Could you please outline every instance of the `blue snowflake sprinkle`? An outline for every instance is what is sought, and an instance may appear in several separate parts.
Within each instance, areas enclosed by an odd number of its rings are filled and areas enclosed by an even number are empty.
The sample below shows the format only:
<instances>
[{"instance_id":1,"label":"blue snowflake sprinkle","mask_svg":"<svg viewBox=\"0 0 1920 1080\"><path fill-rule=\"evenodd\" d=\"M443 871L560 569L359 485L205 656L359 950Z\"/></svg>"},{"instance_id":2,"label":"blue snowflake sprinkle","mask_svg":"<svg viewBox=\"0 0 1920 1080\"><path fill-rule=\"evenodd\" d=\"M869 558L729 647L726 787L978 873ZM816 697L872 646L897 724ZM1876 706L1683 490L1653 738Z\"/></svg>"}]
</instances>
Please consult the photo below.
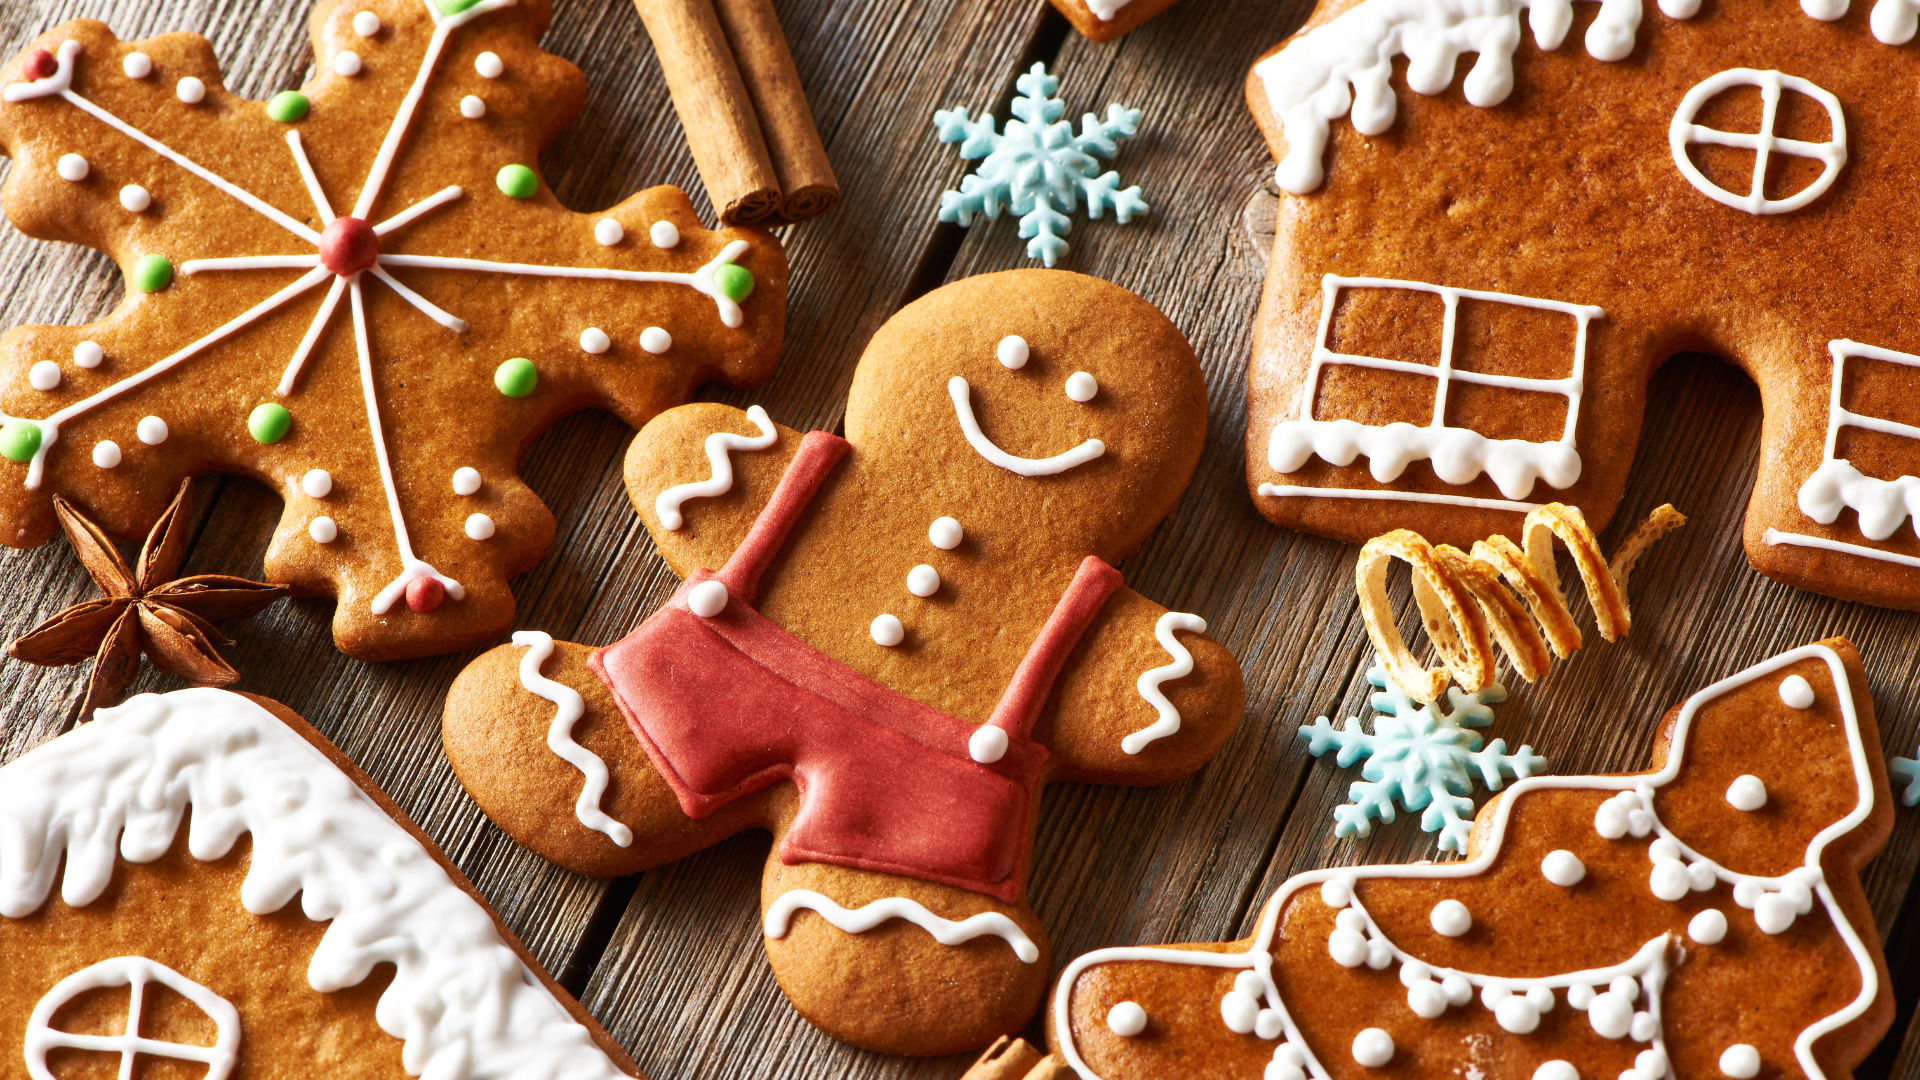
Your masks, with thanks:
<instances>
[{"instance_id":1,"label":"blue snowflake sprinkle","mask_svg":"<svg viewBox=\"0 0 1920 1080\"><path fill-rule=\"evenodd\" d=\"M1902 803L1909 808L1920 804L1920 760L1896 756L1889 761L1890 770L1894 777L1907 780L1907 787L1900 797Z\"/></svg>"},{"instance_id":2,"label":"blue snowflake sprinkle","mask_svg":"<svg viewBox=\"0 0 1920 1080\"><path fill-rule=\"evenodd\" d=\"M1015 82L1021 95L1013 101L1004 133L996 134L991 113L971 121L965 108L935 111L934 121L940 142L958 143L964 160L982 159L973 174L964 177L958 191L945 191L941 198L939 220L969 226L977 213L994 220L1009 207L1020 219L1019 237L1029 240L1026 253L1050 268L1070 247L1063 237L1070 230L1070 215L1084 196L1090 218L1099 219L1110 206L1121 225L1149 209L1137 186L1119 190L1118 172L1099 173L1098 158L1113 159L1119 140L1134 136L1141 111L1110 104L1104 122L1091 113L1083 115L1080 135L1073 135L1071 122L1060 120L1066 105L1055 97L1059 80L1047 73L1044 63L1037 63Z\"/></svg>"},{"instance_id":3,"label":"blue snowflake sprinkle","mask_svg":"<svg viewBox=\"0 0 1920 1080\"><path fill-rule=\"evenodd\" d=\"M1349 717L1342 729L1330 725L1325 715L1299 730L1314 757L1337 748L1336 764L1344 768L1365 757L1361 780L1351 784L1350 803L1334 808L1336 837L1368 836L1373 818L1388 824L1396 819L1395 800L1408 811L1422 811L1422 831L1439 832L1438 847L1444 851L1465 852L1475 809L1471 798L1473 773L1477 771L1488 791L1500 791L1507 778L1524 778L1543 770L1547 761L1523 745L1515 754L1507 755L1504 740L1497 739L1483 752L1481 737L1470 729L1487 727L1494 720L1491 706L1505 700L1504 687L1497 682L1473 696L1449 687L1447 712L1437 713L1433 705L1419 706L1387 678L1384 668L1377 664L1367 671L1367 682L1383 691L1372 695L1370 704L1377 714L1371 735L1360 728L1359 717Z\"/></svg>"}]
</instances>

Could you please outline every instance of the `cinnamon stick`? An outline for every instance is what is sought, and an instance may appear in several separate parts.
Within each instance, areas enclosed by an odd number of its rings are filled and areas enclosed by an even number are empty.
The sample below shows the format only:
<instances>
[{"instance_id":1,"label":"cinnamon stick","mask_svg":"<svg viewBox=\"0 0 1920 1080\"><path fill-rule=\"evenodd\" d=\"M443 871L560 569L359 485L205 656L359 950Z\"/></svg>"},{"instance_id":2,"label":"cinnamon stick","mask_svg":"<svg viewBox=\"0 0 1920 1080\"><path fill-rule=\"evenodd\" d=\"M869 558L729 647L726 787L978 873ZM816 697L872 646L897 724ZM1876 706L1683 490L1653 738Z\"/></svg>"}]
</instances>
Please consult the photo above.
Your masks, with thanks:
<instances>
[{"instance_id":1,"label":"cinnamon stick","mask_svg":"<svg viewBox=\"0 0 1920 1080\"><path fill-rule=\"evenodd\" d=\"M1001 1036L959 1080L1071 1080L1071 1071L1054 1055L1043 1055L1019 1037Z\"/></svg>"},{"instance_id":2,"label":"cinnamon stick","mask_svg":"<svg viewBox=\"0 0 1920 1080\"><path fill-rule=\"evenodd\" d=\"M693 156L716 212L727 225L758 224L779 213L783 196L756 113L711 0L633 0L652 42Z\"/></svg>"},{"instance_id":3,"label":"cinnamon stick","mask_svg":"<svg viewBox=\"0 0 1920 1080\"><path fill-rule=\"evenodd\" d=\"M835 205L841 195L804 93L800 77L771 0L711 0L757 116L782 195L779 216L790 222L804 221L824 213Z\"/></svg>"}]
</instances>

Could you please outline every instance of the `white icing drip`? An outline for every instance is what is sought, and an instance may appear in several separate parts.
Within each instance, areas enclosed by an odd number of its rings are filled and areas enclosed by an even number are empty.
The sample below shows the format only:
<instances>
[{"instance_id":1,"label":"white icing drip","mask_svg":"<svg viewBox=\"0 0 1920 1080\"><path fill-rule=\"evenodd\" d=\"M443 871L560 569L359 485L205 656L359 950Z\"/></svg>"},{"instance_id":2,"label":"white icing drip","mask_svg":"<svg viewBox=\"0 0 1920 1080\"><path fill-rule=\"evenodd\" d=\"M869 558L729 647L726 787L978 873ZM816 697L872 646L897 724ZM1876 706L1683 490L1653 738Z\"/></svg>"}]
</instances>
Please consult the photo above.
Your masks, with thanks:
<instances>
[{"instance_id":1,"label":"white icing drip","mask_svg":"<svg viewBox=\"0 0 1920 1080\"><path fill-rule=\"evenodd\" d=\"M1812 1049L1820 1038L1860 1017L1879 994L1877 971L1870 952L1838 903L1820 868L1827 846L1860 826L1873 812L1873 790L1849 679L1840 657L1826 646L1811 645L1792 650L1707 687L1688 699L1675 722L1668 759L1660 771L1642 775L1536 776L1517 781L1494 805L1486 842L1475 859L1450 863L1325 868L1301 873L1287 880L1266 904L1250 948L1242 953L1217 953L1167 948L1131 947L1102 949L1078 957L1064 969L1054 985L1053 1022L1061 1055L1083 1080L1101 1080L1080 1055L1074 1038L1070 1009L1072 991L1080 975L1094 965L1107 962L1148 961L1250 971L1259 978L1271 1007L1283 1020L1281 1033L1306 1055L1306 1071L1317 1080L1331 1080L1330 1073L1311 1052L1281 997L1272 973L1274 943L1280 913L1294 893L1318 885L1325 901L1353 898L1352 884L1359 879L1443 880L1472 877L1488 870L1501 851L1513 807L1526 792L1542 789L1636 792L1644 798L1677 777L1684 761L1689 731L1700 708L1735 688L1770 677L1782 669L1809 658L1824 661L1831 676L1847 740L1859 799L1852 811L1820 831L1807 846L1804 865L1779 878L1734 874L1693 853L1655 821L1651 824L1695 861L1712 865L1719 880L1751 882L1754 889L1805 883L1817 897L1855 960L1863 984L1851 1003L1800 1031L1794 1043L1798 1063L1811 1080L1826 1080ZM1533 979L1494 978L1430 967L1428 971L1502 984L1507 987L1594 985L1608 969ZM1658 948L1663 952L1673 934L1650 940L1629 964ZM1380 936L1368 917L1367 929L1403 963L1411 960ZM1651 986L1651 997L1657 1003L1659 986Z\"/></svg>"},{"instance_id":2,"label":"white icing drip","mask_svg":"<svg viewBox=\"0 0 1920 1080\"><path fill-rule=\"evenodd\" d=\"M400 1061L410 1074L478 1080L612 1080L622 1075L503 940L490 914L454 881L430 854L320 751L252 701L230 692L202 688L134 698L0 769L0 916L23 919L44 903L65 860L60 892L66 904L82 908L100 896L113 878L117 854L132 863L148 863L166 854L189 807L188 852L201 862L223 858L242 832L252 834L250 864L240 894L241 906L257 916L279 911L297 894L306 919L329 923L308 965L308 984L327 994L362 982L378 963L393 963L395 975L375 1007L380 1028L404 1042Z\"/></svg>"},{"instance_id":3,"label":"white icing drip","mask_svg":"<svg viewBox=\"0 0 1920 1080\"><path fill-rule=\"evenodd\" d=\"M1090 438L1078 446L1052 457L1041 459L1019 457L1003 451L982 432L971 406L969 383L961 376L953 376L947 385L955 408L959 424L969 444L990 463L1022 476L1033 477L1058 474L1100 457L1105 453L1105 444L1100 440Z\"/></svg>"},{"instance_id":4,"label":"white icing drip","mask_svg":"<svg viewBox=\"0 0 1920 1080\"><path fill-rule=\"evenodd\" d=\"M1366 499L1378 499L1388 501L1416 502L1526 513L1544 505L1538 503L1389 490L1325 488L1264 483L1258 487L1258 495L1270 497L1312 497Z\"/></svg>"},{"instance_id":5,"label":"white icing drip","mask_svg":"<svg viewBox=\"0 0 1920 1080\"><path fill-rule=\"evenodd\" d=\"M1383 133L1394 123L1397 107L1389 82L1394 57L1406 54L1408 87L1424 95L1440 94L1450 84L1460 53L1479 54L1463 85L1467 102L1486 108L1503 102L1513 88L1512 56L1520 41L1519 11L1527 9L1536 44L1545 51L1557 50L1573 22L1570 0L1365 0L1327 24L1306 33L1257 65L1274 117L1282 123L1289 149L1275 174L1281 189L1302 196L1324 182L1323 158L1331 121L1351 110L1354 129L1367 136ZM1640 0L1602 0L1600 12L1586 33L1586 48L1597 60L1618 61L1630 54L1641 17Z\"/></svg>"},{"instance_id":6,"label":"white icing drip","mask_svg":"<svg viewBox=\"0 0 1920 1080\"><path fill-rule=\"evenodd\" d=\"M1770 528L1764 533L1764 541L1770 546L1784 545L1804 547L1869 558L1909 567L1920 568L1920 558L1846 542L1802 534L1790 533Z\"/></svg>"},{"instance_id":7,"label":"white icing drip","mask_svg":"<svg viewBox=\"0 0 1920 1080\"><path fill-rule=\"evenodd\" d=\"M189 260L180 264L180 270L184 275L191 276L204 271L280 269L309 269L321 265L318 254L301 255L229 257Z\"/></svg>"},{"instance_id":8,"label":"white icing drip","mask_svg":"<svg viewBox=\"0 0 1920 1080\"><path fill-rule=\"evenodd\" d=\"M574 739L571 731L585 713L584 700L578 692L541 674L541 668L554 651L554 640L549 634L536 631L516 631L512 638L513 645L527 647L519 666L520 681L526 690L556 705L556 713L547 733L547 745L555 754L575 767L583 775L583 786L575 804L576 817L585 827L605 835L620 848L632 845L633 837L630 829L601 810L600 805L609 781L609 773L603 760Z\"/></svg>"},{"instance_id":9,"label":"white icing drip","mask_svg":"<svg viewBox=\"0 0 1920 1080\"><path fill-rule=\"evenodd\" d=\"M1874 541L1888 539L1911 514L1916 518L1916 533L1920 533L1920 478L1904 476L1889 482L1862 475L1847 459L1836 457L1838 436L1842 427L1853 426L1911 440L1920 440L1920 428L1848 410L1841 404L1848 358L1862 358L1920 369L1920 356L1867 345L1847 339L1836 339L1827 345L1833 360L1830 382L1829 416L1821 466L1799 487L1798 504L1803 514L1821 524L1833 524L1844 507L1856 510L1861 534ZM1817 539L1810 537L1776 540L1774 530L1768 530L1767 543L1793 543L1919 565L1907 557L1841 542L1803 543ZM1798 535L1779 533L1782 538Z\"/></svg>"},{"instance_id":10,"label":"white icing drip","mask_svg":"<svg viewBox=\"0 0 1920 1080\"><path fill-rule=\"evenodd\" d=\"M1756 215L1787 213L1801 208L1828 191L1848 157L1845 125L1840 102L1833 94L1804 79L1769 70L1738 68L1717 73L1693 87L1683 98L1669 127L1670 150L1677 167L1693 187L1721 204ZM1758 133L1728 132L1692 123L1700 108L1710 99L1735 86L1753 86L1762 92L1763 111ZM1723 146L1754 151L1755 161L1750 192L1745 197L1728 192L1706 177L1692 161L1686 149L1689 143ZM1831 141L1818 144L1778 137L1774 131L1782 89L1790 89L1815 99L1826 109L1831 126ZM1764 196L1770 156L1776 152L1822 161L1823 173L1806 187L1786 199L1772 200ZM1847 0L1840 0L1840 12L1844 12Z\"/></svg>"},{"instance_id":11,"label":"white icing drip","mask_svg":"<svg viewBox=\"0 0 1920 1080\"><path fill-rule=\"evenodd\" d=\"M1090 11L1102 22L1110 21L1132 0L1085 0Z\"/></svg>"},{"instance_id":12,"label":"white icing drip","mask_svg":"<svg viewBox=\"0 0 1920 1080\"><path fill-rule=\"evenodd\" d=\"M170 968L141 956L124 956L105 959L62 979L38 1001L24 1033L25 1061L32 1080L56 1080L46 1063L48 1050L63 1048L121 1054L120 1076L132 1077L138 1055L196 1062L206 1066L203 1080L226 1080L236 1063L240 1031L240 1015L231 1003ZM212 1045L180 1044L140 1036L146 985L150 982L159 983L190 1001L215 1023L216 1035ZM77 1034L52 1028L53 1017L67 1003L91 990L128 986L128 1008L121 1035Z\"/></svg>"},{"instance_id":13,"label":"white icing drip","mask_svg":"<svg viewBox=\"0 0 1920 1080\"><path fill-rule=\"evenodd\" d=\"M1317 339L1301 392L1297 418L1277 423L1270 436L1268 462L1278 473L1296 472L1314 453L1335 466L1349 466L1359 453L1368 456L1373 479L1386 484L1398 479L1412 460L1431 460L1436 475L1447 484L1466 485L1486 472L1510 501L1529 496L1538 477L1560 490L1577 483L1583 466L1574 444L1583 390L1588 324L1605 313L1599 307L1392 279L1343 277L1330 274L1323 276L1323 296ZM1537 379L1495 375L1455 369L1454 354L1458 306L1463 299L1555 312L1574 318L1576 330L1569 375L1564 379ZM1441 298L1443 309L1438 363L1429 365L1330 351L1327 342L1341 289L1388 289L1427 293ZM1356 366L1436 379L1431 422L1423 428L1399 421L1388 425L1364 425L1348 419L1314 420L1313 413L1322 371L1329 364ZM1471 430L1449 426L1446 421L1450 385L1455 382L1562 395L1568 402L1562 437L1558 441L1490 440Z\"/></svg>"},{"instance_id":14,"label":"white icing drip","mask_svg":"<svg viewBox=\"0 0 1920 1080\"><path fill-rule=\"evenodd\" d=\"M983 912L957 922L935 915L916 901L899 897L879 898L851 912L823 894L810 890L794 890L782 894L770 907L765 917L764 930L767 938L780 939L786 936L794 912L802 908L812 909L838 929L850 934L864 933L891 919L903 919L926 930L942 945L955 946L982 936L993 935L1003 938L1022 962L1031 964L1039 960L1040 952L1030 938L1008 916L995 912Z\"/></svg>"},{"instance_id":15,"label":"white icing drip","mask_svg":"<svg viewBox=\"0 0 1920 1080\"><path fill-rule=\"evenodd\" d=\"M733 483L733 472L729 454L733 451L759 451L769 448L777 441L778 431L762 407L754 404L747 409L747 418L761 431L761 435L752 437L725 432L714 432L707 437L703 444L713 472L708 480L677 485L660 492L655 501L655 509L663 527L675 532L684 525L682 506L687 499L716 497L730 491Z\"/></svg>"},{"instance_id":16,"label":"white icing drip","mask_svg":"<svg viewBox=\"0 0 1920 1080\"><path fill-rule=\"evenodd\" d=\"M306 154L298 130L289 130L286 134L286 140L298 171L324 225L335 221L335 214Z\"/></svg>"},{"instance_id":17,"label":"white icing drip","mask_svg":"<svg viewBox=\"0 0 1920 1080\"><path fill-rule=\"evenodd\" d=\"M1138 678L1136 688L1143 699L1157 711L1158 717L1154 724L1123 737L1122 750L1129 755L1136 755L1152 742L1172 735L1180 730L1182 716L1161 690L1162 684L1191 675L1194 666L1191 653L1173 634L1175 629L1204 634L1207 622L1196 615L1167 611L1157 621L1154 633L1159 644L1171 658L1171 662L1143 673Z\"/></svg>"}]
</instances>

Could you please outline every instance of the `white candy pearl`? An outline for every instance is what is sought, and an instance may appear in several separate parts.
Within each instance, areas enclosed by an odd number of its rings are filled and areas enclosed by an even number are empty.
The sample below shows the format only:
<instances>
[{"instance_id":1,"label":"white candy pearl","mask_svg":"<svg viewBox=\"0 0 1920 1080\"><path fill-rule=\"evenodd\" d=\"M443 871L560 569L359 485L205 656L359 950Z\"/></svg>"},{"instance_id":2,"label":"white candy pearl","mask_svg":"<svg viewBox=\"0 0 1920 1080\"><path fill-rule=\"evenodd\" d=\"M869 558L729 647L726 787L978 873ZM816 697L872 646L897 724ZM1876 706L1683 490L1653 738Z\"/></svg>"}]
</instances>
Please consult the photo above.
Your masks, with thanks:
<instances>
[{"instance_id":1,"label":"white candy pearl","mask_svg":"<svg viewBox=\"0 0 1920 1080\"><path fill-rule=\"evenodd\" d=\"M673 342L671 334L663 328L655 326L645 328L640 335L640 342L642 349L651 355L660 355L671 349Z\"/></svg>"},{"instance_id":2,"label":"white candy pearl","mask_svg":"<svg viewBox=\"0 0 1920 1080\"><path fill-rule=\"evenodd\" d=\"M495 536L496 526L494 522L488 515L481 513L474 513L467 518L465 524L465 533L471 539L478 541L483 541Z\"/></svg>"},{"instance_id":3,"label":"white candy pearl","mask_svg":"<svg viewBox=\"0 0 1920 1080\"><path fill-rule=\"evenodd\" d=\"M59 387L63 378L62 372L58 364L50 360L36 362L29 370L29 385L36 390L51 391Z\"/></svg>"},{"instance_id":4,"label":"white candy pearl","mask_svg":"<svg viewBox=\"0 0 1920 1080\"><path fill-rule=\"evenodd\" d=\"M117 443L109 440L99 442L93 449L92 456L93 463L98 467L104 469L111 469L117 467L123 460L122 450Z\"/></svg>"},{"instance_id":5,"label":"white candy pearl","mask_svg":"<svg viewBox=\"0 0 1920 1080\"><path fill-rule=\"evenodd\" d=\"M1748 1044L1736 1044L1727 1048L1719 1058L1719 1068L1724 1075L1735 1080L1751 1080L1760 1072L1761 1060L1756 1048Z\"/></svg>"},{"instance_id":6,"label":"white candy pearl","mask_svg":"<svg viewBox=\"0 0 1920 1080\"><path fill-rule=\"evenodd\" d=\"M77 182L85 180L90 173L90 165L84 157L75 153L69 153L61 156L57 163L57 172L64 179L71 182Z\"/></svg>"},{"instance_id":7,"label":"white candy pearl","mask_svg":"<svg viewBox=\"0 0 1920 1080\"><path fill-rule=\"evenodd\" d=\"M711 618L721 613L728 604L728 593L724 583L716 579L710 579L695 586L689 591L688 607L694 614L703 618Z\"/></svg>"},{"instance_id":8,"label":"white candy pearl","mask_svg":"<svg viewBox=\"0 0 1920 1080\"><path fill-rule=\"evenodd\" d=\"M680 243L681 235L676 225L670 221L661 220L653 223L649 231L650 240L655 247L665 250L674 248Z\"/></svg>"},{"instance_id":9,"label":"white candy pearl","mask_svg":"<svg viewBox=\"0 0 1920 1080\"><path fill-rule=\"evenodd\" d=\"M1550 883L1564 887L1572 887L1583 880L1586 874L1586 868L1580 859L1571 851L1561 849L1550 852L1543 860L1541 866L1542 874Z\"/></svg>"},{"instance_id":10,"label":"white candy pearl","mask_svg":"<svg viewBox=\"0 0 1920 1080\"><path fill-rule=\"evenodd\" d=\"M881 614L872 621L870 628L871 637L875 643L884 647L893 647L899 645L904 639L904 627L898 618L890 614Z\"/></svg>"},{"instance_id":11,"label":"white candy pearl","mask_svg":"<svg viewBox=\"0 0 1920 1080\"><path fill-rule=\"evenodd\" d=\"M159 445L165 442L170 434L168 426L165 421L156 416L146 416L138 422L136 430L137 436L142 443L151 446Z\"/></svg>"},{"instance_id":12,"label":"white candy pearl","mask_svg":"<svg viewBox=\"0 0 1920 1080\"><path fill-rule=\"evenodd\" d=\"M176 95L181 102L188 104L197 104L204 99L206 91L205 84L197 78L189 76L179 80L176 86Z\"/></svg>"},{"instance_id":13,"label":"white candy pearl","mask_svg":"<svg viewBox=\"0 0 1920 1080\"><path fill-rule=\"evenodd\" d=\"M1065 386L1065 393L1072 401L1084 403L1093 399L1098 394L1098 383L1091 374L1081 371L1069 376Z\"/></svg>"},{"instance_id":14,"label":"white candy pearl","mask_svg":"<svg viewBox=\"0 0 1920 1080\"><path fill-rule=\"evenodd\" d=\"M150 57L142 52L134 52L127 55L123 60L123 73L128 77L134 79L143 79L152 73L152 62Z\"/></svg>"},{"instance_id":15,"label":"white candy pearl","mask_svg":"<svg viewBox=\"0 0 1920 1080\"><path fill-rule=\"evenodd\" d=\"M1738 777L1732 782L1726 793L1726 801L1736 809L1747 812L1759 811L1767 804L1768 796L1764 782L1749 773Z\"/></svg>"},{"instance_id":16,"label":"white candy pearl","mask_svg":"<svg viewBox=\"0 0 1920 1080\"><path fill-rule=\"evenodd\" d=\"M930 543L942 550L952 550L962 542L964 535L961 525L952 517L944 516L936 519L931 525L928 534Z\"/></svg>"},{"instance_id":17,"label":"white candy pearl","mask_svg":"<svg viewBox=\"0 0 1920 1080\"><path fill-rule=\"evenodd\" d=\"M466 95L461 99L460 106L461 115L466 119L475 120L483 118L487 112L487 107L484 100L474 95Z\"/></svg>"},{"instance_id":18,"label":"white candy pearl","mask_svg":"<svg viewBox=\"0 0 1920 1080\"><path fill-rule=\"evenodd\" d=\"M621 242L624 237L624 228L618 220L611 218L604 218L595 223L594 230L594 239L602 246L611 247Z\"/></svg>"},{"instance_id":19,"label":"white candy pearl","mask_svg":"<svg viewBox=\"0 0 1920 1080\"><path fill-rule=\"evenodd\" d=\"M1811 686L1803 676L1791 675L1781 682L1778 692L1782 701L1790 707L1799 710L1807 709L1814 703L1815 695Z\"/></svg>"},{"instance_id":20,"label":"white candy pearl","mask_svg":"<svg viewBox=\"0 0 1920 1080\"><path fill-rule=\"evenodd\" d=\"M313 469L304 474L300 483L301 488L306 495L314 499L324 498L330 494L333 486L331 476L327 471L320 469Z\"/></svg>"},{"instance_id":21,"label":"white candy pearl","mask_svg":"<svg viewBox=\"0 0 1920 1080\"><path fill-rule=\"evenodd\" d=\"M1395 1053L1395 1046L1390 1034L1379 1028L1368 1028L1361 1031L1354 1039L1352 1049L1354 1060L1363 1067L1380 1068L1392 1061Z\"/></svg>"},{"instance_id":22,"label":"white candy pearl","mask_svg":"<svg viewBox=\"0 0 1920 1080\"><path fill-rule=\"evenodd\" d=\"M477 56L474 63L475 71L483 78L491 80L500 77L504 72L504 63L498 55L490 51L486 51Z\"/></svg>"},{"instance_id":23,"label":"white candy pearl","mask_svg":"<svg viewBox=\"0 0 1920 1080\"><path fill-rule=\"evenodd\" d=\"M1011 335L1002 339L997 346L996 353L999 362L1009 370L1018 370L1024 367L1030 358L1030 350L1028 344L1022 337Z\"/></svg>"},{"instance_id":24,"label":"white candy pearl","mask_svg":"<svg viewBox=\"0 0 1920 1080\"><path fill-rule=\"evenodd\" d=\"M1144 1008L1132 1001L1124 1001L1115 1005L1109 1012L1107 1019L1108 1027L1115 1035L1125 1038L1130 1038L1141 1034L1145 1029L1148 1019Z\"/></svg>"},{"instance_id":25,"label":"white candy pearl","mask_svg":"<svg viewBox=\"0 0 1920 1080\"><path fill-rule=\"evenodd\" d=\"M130 212L137 213L145 212L151 205L152 201L150 193L143 187L139 185L125 185L119 193L119 200L124 209Z\"/></svg>"},{"instance_id":26,"label":"white candy pearl","mask_svg":"<svg viewBox=\"0 0 1920 1080\"><path fill-rule=\"evenodd\" d=\"M454 493L461 496L469 496L474 494L480 489L482 482L481 474L476 470L470 467L461 467L454 472L451 483Z\"/></svg>"},{"instance_id":27,"label":"white candy pearl","mask_svg":"<svg viewBox=\"0 0 1920 1080\"><path fill-rule=\"evenodd\" d=\"M371 37L379 33L382 27L382 23L378 15L371 11L360 11L352 18L352 27L355 33L362 37Z\"/></svg>"},{"instance_id":28,"label":"white candy pearl","mask_svg":"<svg viewBox=\"0 0 1920 1080\"><path fill-rule=\"evenodd\" d=\"M338 525L331 517L321 516L311 520L308 529L309 535L315 542L323 545L332 543L339 535Z\"/></svg>"},{"instance_id":29,"label":"white candy pearl","mask_svg":"<svg viewBox=\"0 0 1920 1080\"><path fill-rule=\"evenodd\" d=\"M335 56L332 67L336 74L343 77L351 77L356 76L362 71L363 65L361 57L352 51L342 51Z\"/></svg>"},{"instance_id":30,"label":"white candy pearl","mask_svg":"<svg viewBox=\"0 0 1920 1080\"><path fill-rule=\"evenodd\" d=\"M1009 739L1005 731L999 727L983 724L975 729L969 739L969 755L974 761L984 764L991 764L1001 760L1009 747Z\"/></svg>"},{"instance_id":31,"label":"white candy pearl","mask_svg":"<svg viewBox=\"0 0 1920 1080\"><path fill-rule=\"evenodd\" d=\"M912 568L907 576L907 590L917 597L930 597L939 591L941 580L937 570L930 565L921 564Z\"/></svg>"},{"instance_id":32,"label":"white candy pearl","mask_svg":"<svg viewBox=\"0 0 1920 1080\"><path fill-rule=\"evenodd\" d=\"M583 331L579 339L580 348L587 353L596 355L606 353L611 346L611 339L605 332L596 327L591 327Z\"/></svg>"},{"instance_id":33,"label":"white candy pearl","mask_svg":"<svg viewBox=\"0 0 1920 1080\"><path fill-rule=\"evenodd\" d=\"M80 368L92 370L99 367L104 359L104 352L101 346L92 341L82 341L74 347L73 356L74 361Z\"/></svg>"},{"instance_id":34,"label":"white candy pearl","mask_svg":"<svg viewBox=\"0 0 1920 1080\"><path fill-rule=\"evenodd\" d=\"M1430 922L1436 932L1448 937L1458 937L1466 933L1472 927L1472 916L1464 904L1455 899L1446 899L1435 905L1430 915Z\"/></svg>"}]
</instances>

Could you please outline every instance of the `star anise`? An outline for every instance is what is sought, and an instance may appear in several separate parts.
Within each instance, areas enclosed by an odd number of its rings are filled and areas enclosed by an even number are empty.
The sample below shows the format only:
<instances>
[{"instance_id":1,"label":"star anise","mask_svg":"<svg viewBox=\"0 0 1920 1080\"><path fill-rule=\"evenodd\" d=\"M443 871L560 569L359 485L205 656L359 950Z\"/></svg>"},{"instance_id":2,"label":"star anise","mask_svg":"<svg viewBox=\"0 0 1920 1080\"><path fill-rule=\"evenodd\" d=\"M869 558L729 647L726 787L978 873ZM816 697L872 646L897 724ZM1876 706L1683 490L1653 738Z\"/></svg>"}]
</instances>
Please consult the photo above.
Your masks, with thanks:
<instances>
[{"instance_id":1,"label":"star anise","mask_svg":"<svg viewBox=\"0 0 1920 1080\"><path fill-rule=\"evenodd\" d=\"M74 550L104 596L66 608L9 646L11 657L42 666L66 666L93 657L95 661L81 718L90 720L96 708L117 703L136 674L142 652L158 668L202 686L227 686L240 675L216 650L234 643L218 631L215 624L255 614L287 594L288 588L233 576L209 574L172 579L184 556L190 529L191 503L189 482L183 482L171 505L153 527L140 553L136 570L131 570L104 531L57 495L52 499L58 518Z\"/></svg>"}]
</instances>

